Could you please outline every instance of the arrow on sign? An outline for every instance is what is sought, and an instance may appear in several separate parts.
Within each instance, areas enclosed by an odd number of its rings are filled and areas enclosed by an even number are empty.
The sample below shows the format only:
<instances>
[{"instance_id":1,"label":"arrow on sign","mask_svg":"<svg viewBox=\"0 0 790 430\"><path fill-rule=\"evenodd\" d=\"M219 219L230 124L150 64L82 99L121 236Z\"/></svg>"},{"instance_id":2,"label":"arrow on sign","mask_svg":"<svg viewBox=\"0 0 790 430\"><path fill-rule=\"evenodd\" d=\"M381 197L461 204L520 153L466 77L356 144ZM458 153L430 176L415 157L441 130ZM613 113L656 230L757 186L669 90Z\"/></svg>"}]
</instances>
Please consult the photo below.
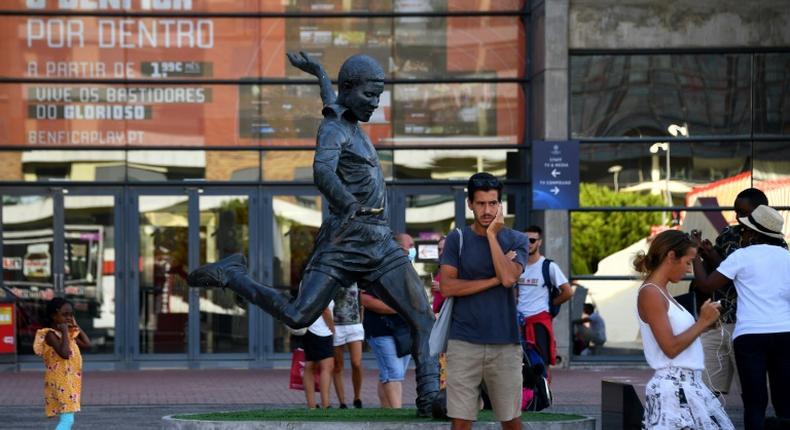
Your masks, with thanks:
<instances>
[{"instance_id":1,"label":"arrow on sign","mask_svg":"<svg viewBox=\"0 0 790 430\"><path fill-rule=\"evenodd\" d=\"M555 168L550 172L553 177L555 178L561 174L562 173Z\"/></svg>"},{"instance_id":2,"label":"arrow on sign","mask_svg":"<svg viewBox=\"0 0 790 430\"><path fill-rule=\"evenodd\" d=\"M559 194L560 191L558 187L556 186L548 191L552 192L555 196Z\"/></svg>"}]
</instances>

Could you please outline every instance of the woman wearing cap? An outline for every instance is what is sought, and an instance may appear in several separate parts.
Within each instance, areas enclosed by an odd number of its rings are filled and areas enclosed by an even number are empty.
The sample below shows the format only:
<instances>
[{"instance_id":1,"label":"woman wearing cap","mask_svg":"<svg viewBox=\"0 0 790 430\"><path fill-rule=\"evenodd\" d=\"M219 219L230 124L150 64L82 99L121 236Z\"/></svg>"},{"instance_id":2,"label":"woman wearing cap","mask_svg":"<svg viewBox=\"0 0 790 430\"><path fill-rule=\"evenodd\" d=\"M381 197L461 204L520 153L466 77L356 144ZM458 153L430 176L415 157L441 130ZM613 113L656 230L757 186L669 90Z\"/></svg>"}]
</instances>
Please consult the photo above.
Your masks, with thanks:
<instances>
[{"instance_id":1,"label":"woman wearing cap","mask_svg":"<svg viewBox=\"0 0 790 430\"><path fill-rule=\"evenodd\" d=\"M763 430L768 399L766 373L770 382L772 403L777 417L790 420L790 393L786 390L790 380L790 252L784 248L783 217L779 212L765 205L760 205L748 216L737 219L741 225L741 248L727 257L715 271L708 275L699 257L694 260L695 285L704 292L711 292L723 286L731 279L738 292L736 322L733 338L735 357L741 385L744 408L744 422L746 430Z\"/></svg>"}]
</instances>

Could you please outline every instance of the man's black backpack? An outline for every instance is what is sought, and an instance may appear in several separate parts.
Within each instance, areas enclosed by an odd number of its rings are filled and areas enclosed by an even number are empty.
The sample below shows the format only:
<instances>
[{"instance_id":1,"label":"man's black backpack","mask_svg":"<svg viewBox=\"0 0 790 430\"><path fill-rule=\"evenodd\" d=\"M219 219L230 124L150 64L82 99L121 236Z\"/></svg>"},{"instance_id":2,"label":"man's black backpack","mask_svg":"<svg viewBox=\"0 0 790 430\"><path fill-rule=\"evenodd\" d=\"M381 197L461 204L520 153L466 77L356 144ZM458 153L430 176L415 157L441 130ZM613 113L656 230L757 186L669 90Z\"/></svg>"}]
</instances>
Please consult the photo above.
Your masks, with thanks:
<instances>
[{"instance_id":1,"label":"man's black backpack","mask_svg":"<svg viewBox=\"0 0 790 430\"><path fill-rule=\"evenodd\" d=\"M523 380L522 399L522 410L529 411L540 411L551 406L553 401L553 398L548 381L548 375L547 368L537 348L534 344L527 344L522 341L522 376ZM532 396L531 401L527 402L525 396L530 389Z\"/></svg>"},{"instance_id":2,"label":"man's black backpack","mask_svg":"<svg viewBox=\"0 0 790 430\"><path fill-rule=\"evenodd\" d=\"M545 258L543 262L542 271L544 281L544 285L548 290L548 308L552 318L554 318L560 311L561 305L554 305L554 300L560 293L558 286L554 285L551 278L550 270L550 266L553 260Z\"/></svg>"}]
</instances>

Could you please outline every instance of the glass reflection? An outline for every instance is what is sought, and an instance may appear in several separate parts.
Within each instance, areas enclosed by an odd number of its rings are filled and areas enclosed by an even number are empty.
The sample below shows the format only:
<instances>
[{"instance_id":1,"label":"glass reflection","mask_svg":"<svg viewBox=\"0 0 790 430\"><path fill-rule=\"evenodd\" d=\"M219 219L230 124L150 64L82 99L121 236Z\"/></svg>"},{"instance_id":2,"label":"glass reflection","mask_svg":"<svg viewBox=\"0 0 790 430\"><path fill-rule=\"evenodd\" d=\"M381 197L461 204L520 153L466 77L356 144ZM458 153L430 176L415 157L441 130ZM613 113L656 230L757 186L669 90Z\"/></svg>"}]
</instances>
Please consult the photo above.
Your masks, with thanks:
<instances>
[{"instance_id":1,"label":"glass reflection","mask_svg":"<svg viewBox=\"0 0 790 430\"><path fill-rule=\"evenodd\" d=\"M526 62L525 54L526 38L523 26L519 18L515 17L448 17L446 35L446 69L448 73L462 73L476 76L485 77L486 72L492 73L497 77L524 77L524 69Z\"/></svg>"},{"instance_id":2,"label":"glass reflection","mask_svg":"<svg viewBox=\"0 0 790 430\"><path fill-rule=\"evenodd\" d=\"M238 133L240 138L259 139L263 140L285 138L290 138L295 140L304 139L306 145L312 145L321 120L321 104L318 85L239 85L239 106ZM291 67L289 70L293 69L300 73L296 68Z\"/></svg>"},{"instance_id":3,"label":"glass reflection","mask_svg":"<svg viewBox=\"0 0 790 430\"><path fill-rule=\"evenodd\" d=\"M589 279L577 281L577 291L571 306L571 319L582 318L582 303L594 303L606 325L606 343L601 347L587 353L595 355L641 355L642 346L638 335L639 329L635 319L621 310L635 308L638 289L642 282L632 264L634 256L639 251L647 251L651 238L665 229L670 228L688 232L694 229L700 230L703 238L713 242L724 228L735 223L734 210L720 211L718 205L731 205L738 192L751 186L750 176L727 183L714 184L708 188L699 190L689 200L690 206L710 206L711 210L699 211L685 211L673 214L672 228L661 223L662 212L571 212L571 250L573 275L593 275L603 278L608 276L635 277L631 280ZM685 280L669 286L670 292L675 297L689 292L689 282ZM780 211L787 221L790 216L790 211ZM790 231L786 223L785 236Z\"/></svg>"},{"instance_id":4,"label":"glass reflection","mask_svg":"<svg viewBox=\"0 0 790 430\"><path fill-rule=\"evenodd\" d=\"M597 344L592 341L585 345L583 332L591 330L592 323L573 324L572 330L574 355L589 356L643 356L643 347L637 321L633 316L633 312L624 312L625 309L636 309L637 290L643 281L636 279L634 280L587 280L573 281L574 296L569 304L571 319L576 321L588 316L584 308L585 303L593 304L594 310L603 321L605 325L605 342ZM688 291L688 282L684 281L678 284L670 284L671 294L677 296ZM586 345L587 349L583 350Z\"/></svg>"},{"instance_id":5,"label":"glass reflection","mask_svg":"<svg viewBox=\"0 0 790 430\"><path fill-rule=\"evenodd\" d=\"M571 57L571 86L572 136L577 137L618 136L670 136L666 128L671 124L686 124L690 136L708 135L749 134L751 117L750 90L751 56L747 54L706 54L702 55L603 55Z\"/></svg>"},{"instance_id":6,"label":"glass reflection","mask_svg":"<svg viewBox=\"0 0 790 430\"><path fill-rule=\"evenodd\" d=\"M507 169L509 158L519 153L518 151L500 150L447 150L419 149L415 150L394 150L394 171L396 179L466 180L475 173L481 171L488 172L504 180L510 173Z\"/></svg>"},{"instance_id":7,"label":"glass reflection","mask_svg":"<svg viewBox=\"0 0 790 430\"><path fill-rule=\"evenodd\" d=\"M336 77L343 60L361 51L375 58L391 78L444 78L454 74L469 77L519 77L524 75L525 34L522 22L517 16L481 17L455 17L409 16L392 18L324 18L302 17L287 19L285 26L287 52L302 50L321 60L330 76ZM435 2L398 1L395 11L423 12L430 13L443 8ZM291 67L285 67L285 76L308 77L303 72Z\"/></svg>"},{"instance_id":8,"label":"glass reflection","mask_svg":"<svg viewBox=\"0 0 790 430\"><path fill-rule=\"evenodd\" d=\"M145 85L112 85L86 82L73 85L41 83L33 84L0 84L0 116L6 125L0 128L0 145L40 145L55 146L76 145L112 147L137 146L157 147L162 146L225 146L256 145L256 141L244 133L244 122L251 107L244 95L251 92L249 84L240 83L238 87L231 85L174 85L169 87ZM288 109L278 109L275 114L288 118ZM313 111L320 117L320 105Z\"/></svg>"},{"instance_id":9,"label":"glass reflection","mask_svg":"<svg viewBox=\"0 0 790 430\"><path fill-rule=\"evenodd\" d=\"M440 78L449 73L466 73L476 77L490 72L500 76L515 77L524 75L526 36L518 7L511 16L451 17L429 16L337 18L333 17L245 18L207 17L165 19L134 16L82 16L65 20L61 18L9 16L0 16L0 51L11 53L0 66L0 76L14 78L109 80L127 78L177 81L187 79L240 79L263 77L305 76L287 65L284 56L272 56L271 52L293 52L301 49L321 59L330 75L335 77L342 62L351 55L363 52L376 58L390 77ZM322 13L361 8L363 12L388 11L430 14L442 10L463 11L471 6L473 11L506 10L509 2L465 2L447 7L443 2L416 0L397 0L392 8L379 1L357 6L346 2L311 2L287 7L296 12ZM75 95L65 101L99 101L89 94ZM174 88L168 88L171 93L179 92Z\"/></svg>"},{"instance_id":10,"label":"glass reflection","mask_svg":"<svg viewBox=\"0 0 790 430\"><path fill-rule=\"evenodd\" d=\"M136 151L128 151L127 168L127 176L129 181L162 181L204 178L206 169L206 151L145 151L140 150Z\"/></svg>"},{"instance_id":11,"label":"glass reflection","mask_svg":"<svg viewBox=\"0 0 790 430\"><path fill-rule=\"evenodd\" d=\"M217 261L235 253L240 253L248 256L249 234L249 204L247 196L211 196L202 195L199 197L201 246L200 265ZM237 300L233 292L226 289L200 289L200 352L205 353L248 352L248 323L247 304L245 300Z\"/></svg>"},{"instance_id":12,"label":"glass reflection","mask_svg":"<svg viewBox=\"0 0 790 430\"><path fill-rule=\"evenodd\" d=\"M448 190L448 194L411 194L406 196L406 233L413 238L417 252L417 256L413 266L422 280L428 296L431 301L435 298L432 290L433 280L438 274L438 254L434 256L432 252L441 237L446 236L455 226L455 204L454 197Z\"/></svg>"},{"instance_id":13,"label":"glass reflection","mask_svg":"<svg viewBox=\"0 0 790 430\"><path fill-rule=\"evenodd\" d=\"M138 150L128 151L127 172L130 181L174 181L193 180L226 181L232 182L241 181L259 181L259 153L255 151L205 151L195 150L191 151L179 150Z\"/></svg>"},{"instance_id":14,"label":"glass reflection","mask_svg":"<svg viewBox=\"0 0 790 430\"><path fill-rule=\"evenodd\" d=\"M421 12L444 11L487 11L491 10L520 12L523 5L523 0L499 0L494 2L482 0L356 0L349 1L345 0L290 0L287 10L295 12L338 12L345 11L368 12L385 12L389 11L417 13ZM261 0L264 5L260 6L265 9L274 5L281 4L280 0Z\"/></svg>"},{"instance_id":15,"label":"glass reflection","mask_svg":"<svg viewBox=\"0 0 790 430\"><path fill-rule=\"evenodd\" d=\"M125 176L125 153L121 151L57 150L35 150L33 151L5 151L0 154L3 167L0 171L0 181L27 181L32 182L56 180L83 181L123 181Z\"/></svg>"},{"instance_id":16,"label":"glass reflection","mask_svg":"<svg viewBox=\"0 0 790 430\"><path fill-rule=\"evenodd\" d=\"M362 52L376 59L386 72L389 62L392 44L392 20L387 18L348 18L344 19L301 17L289 19L285 27L285 48L286 52L304 51L321 61L329 76L336 77L343 61L350 56ZM285 68L286 76L306 77L307 75L295 68L289 66Z\"/></svg>"},{"instance_id":17,"label":"glass reflection","mask_svg":"<svg viewBox=\"0 0 790 430\"><path fill-rule=\"evenodd\" d=\"M213 0L209 2L147 2L148 8L139 7L139 3L131 2L128 9L122 7L124 2L101 2L108 4L103 11L109 14L129 12L200 12L234 13L241 11L258 12L342 12L346 11L357 12L379 12L396 11L409 12L432 11L487 11L491 10L520 12L523 5L523 0L498 0L494 2L485 0L415 0L318 0ZM6 0L0 4L0 10L28 11L24 0ZM47 1L43 10L50 11L60 10Z\"/></svg>"},{"instance_id":18,"label":"glass reflection","mask_svg":"<svg viewBox=\"0 0 790 430\"><path fill-rule=\"evenodd\" d=\"M703 210L672 212L669 220L664 222L664 211L631 211L625 210L613 212L571 212L571 254L572 275L627 276L637 276L630 262L636 251L641 250L640 246L648 246L649 238L668 228L679 229L683 231L700 230L703 237L712 240L725 228L736 222L733 210L720 210L718 205L731 205L737 193L748 186L732 191L732 187L704 190L691 201L689 206L711 208ZM732 200L727 200L731 194Z\"/></svg>"},{"instance_id":19,"label":"glass reflection","mask_svg":"<svg viewBox=\"0 0 790 430\"><path fill-rule=\"evenodd\" d=\"M639 143L580 143L580 178L582 185L580 196L580 206L660 206L664 205L681 206L688 204L688 196L698 187L703 187L713 183L729 183L751 169L751 142L712 142L690 143L677 142ZM667 179L667 165L671 171ZM672 197L667 199L667 190Z\"/></svg>"},{"instance_id":20,"label":"glass reflection","mask_svg":"<svg viewBox=\"0 0 790 430\"><path fill-rule=\"evenodd\" d=\"M64 195L65 216L65 235L64 274L66 298L72 302L78 324L91 339L92 346L90 350L82 350L82 353L114 353L116 327L115 322L116 305L115 264L115 255L114 196L86 196Z\"/></svg>"},{"instance_id":21,"label":"glass reflection","mask_svg":"<svg viewBox=\"0 0 790 430\"><path fill-rule=\"evenodd\" d=\"M470 84L404 84L395 86L394 93L393 131L395 135L391 142L384 141L383 143L401 144L515 144L520 141L523 129L524 98L519 86L515 84L468 83Z\"/></svg>"},{"instance_id":22,"label":"glass reflection","mask_svg":"<svg viewBox=\"0 0 790 430\"><path fill-rule=\"evenodd\" d=\"M775 206L790 206L790 182L787 181L790 176L790 145L785 142L754 142L754 167L753 171L754 179L754 186L764 191L768 197L770 205Z\"/></svg>"},{"instance_id":23,"label":"glass reflection","mask_svg":"<svg viewBox=\"0 0 790 430\"><path fill-rule=\"evenodd\" d=\"M281 291L284 295L295 297L297 293L304 269L314 246L315 241L322 219L322 201L320 196L306 195L279 195L272 198L274 224L272 225L274 241L272 245L274 260L273 286ZM294 340L284 325L278 321L274 321L274 352L290 352Z\"/></svg>"},{"instance_id":24,"label":"glass reflection","mask_svg":"<svg viewBox=\"0 0 790 430\"><path fill-rule=\"evenodd\" d=\"M772 53L770 54L754 54L754 61L754 122L755 133L762 134L790 134L790 53Z\"/></svg>"},{"instance_id":25,"label":"glass reflection","mask_svg":"<svg viewBox=\"0 0 790 430\"><path fill-rule=\"evenodd\" d=\"M263 181L270 181L307 182L312 184L313 180L313 167L314 151L262 151L262 173ZM378 150L377 152L381 168L385 179L389 180L393 178L393 151L385 150Z\"/></svg>"},{"instance_id":26,"label":"glass reflection","mask_svg":"<svg viewBox=\"0 0 790 430\"><path fill-rule=\"evenodd\" d=\"M19 300L17 307L17 350L20 355L33 354L32 347L36 331L45 325L45 304L55 296L53 278L53 201L51 197L42 195L22 195L16 196L2 195L3 247L3 283Z\"/></svg>"},{"instance_id":27,"label":"glass reflection","mask_svg":"<svg viewBox=\"0 0 790 430\"><path fill-rule=\"evenodd\" d=\"M205 179L209 181L259 181L259 153L256 151L205 151Z\"/></svg>"},{"instance_id":28,"label":"glass reflection","mask_svg":"<svg viewBox=\"0 0 790 430\"><path fill-rule=\"evenodd\" d=\"M0 145L80 146L128 147L211 147L268 145L277 146L312 146L322 117L317 85L266 85L241 82L237 85L179 85L172 88L88 83L71 86L60 84L0 84L0 98L9 102L0 104L0 116L8 127L0 127ZM509 83L388 84L371 121L363 126L374 144L448 144L517 144L522 141L524 126L525 98L520 84ZM81 156L69 155L82 163L93 163L97 167L74 173L82 179L121 180L117 163L123 160L121 152ZM37 100L36 92L45 88L59 94L68 90L75 94L85 92L96 95L96 101L57 102ZM128 172L132 180L144 180L162 164L139 159L138 152L129 152L132 170ZM178 166L181 171L173 178L202 176L202 170L192 171L187 169L205 167L195 162L205 160L185 158ZM62 164L53 166L61 177L69 173ZM448 75L462 79L470 75L453 73ZM175 89L177 93L159 93L164 89ZM496 74L486 72L485 77L496 78Z\"/></svg>"},{"instance_id":29,"label":"glass reflection","mask_svg":"<svg viewBox=\"0 0 790 430\"><path fill-rule=\"evenodd\" d=\"M40 17L2 16L0 20L0 51L8 53L0 67L0 76L11 77L64 78L97 80L118 78L155 79L195 79L206 78L235 79L259 75L262 70L261 51L281 42L269 29L283 24L273 19L238 19L217 17L188 19L176 17L169 19L127 16L78 17L69 19ZM60 1L60 5L85 3ZM96 2L89 10L95 12ZM25 8L29 14L35 11ZM78 96L85 101L89 97ZM153 2L167 4L172 2Z\"/></svg>"},{"instance_id":30,"label":"glass reflection","mask_svg":"<svg viewBox=\"0 0 790 430\"><path fill-rule=\"evenodd\" d=\"M262 156L262 176L264 181L284 181L313 182L313 165L314 151L263 151Z\"/></svg>"},{"instance_id":31,"label":"glass reflection","mask_svg":"<svg viewBox=\"0 0 790 430\"><path fill-rule=\"evenodd\" d=\"M188 263L188 221L186 196L140 196L139 201L139 260L141 265L139 285L139 353L185 353L187 346L187 332L189 301L189 288L186 282Z\"/></svg>"}]
</instances>

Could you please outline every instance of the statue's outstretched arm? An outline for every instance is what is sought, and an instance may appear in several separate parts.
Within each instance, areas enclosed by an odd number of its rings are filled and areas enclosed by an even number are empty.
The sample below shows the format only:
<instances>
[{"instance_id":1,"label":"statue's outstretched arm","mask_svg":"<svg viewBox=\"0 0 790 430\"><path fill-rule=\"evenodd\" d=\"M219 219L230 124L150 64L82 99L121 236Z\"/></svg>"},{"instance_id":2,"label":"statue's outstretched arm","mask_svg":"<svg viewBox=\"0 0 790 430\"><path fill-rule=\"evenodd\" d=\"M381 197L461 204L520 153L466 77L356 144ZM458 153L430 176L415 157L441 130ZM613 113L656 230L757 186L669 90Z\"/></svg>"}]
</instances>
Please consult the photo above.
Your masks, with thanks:
<instances>
[{"instance_id":1,"label":"statue's outstretched arm","mask_svg":"<svg viewBox=\"0 0 790 430\"><path fill-rule=\"evenodd\" d=\"M301 70L318 78L320 87L320 95L324 106L330 105L334 103L336 99L336 95L332 86L331 80L328 76L322 65L304 52L300 51L299 53L288 53L286 54L291 64Z\"/></svg>"}]
</instances>

